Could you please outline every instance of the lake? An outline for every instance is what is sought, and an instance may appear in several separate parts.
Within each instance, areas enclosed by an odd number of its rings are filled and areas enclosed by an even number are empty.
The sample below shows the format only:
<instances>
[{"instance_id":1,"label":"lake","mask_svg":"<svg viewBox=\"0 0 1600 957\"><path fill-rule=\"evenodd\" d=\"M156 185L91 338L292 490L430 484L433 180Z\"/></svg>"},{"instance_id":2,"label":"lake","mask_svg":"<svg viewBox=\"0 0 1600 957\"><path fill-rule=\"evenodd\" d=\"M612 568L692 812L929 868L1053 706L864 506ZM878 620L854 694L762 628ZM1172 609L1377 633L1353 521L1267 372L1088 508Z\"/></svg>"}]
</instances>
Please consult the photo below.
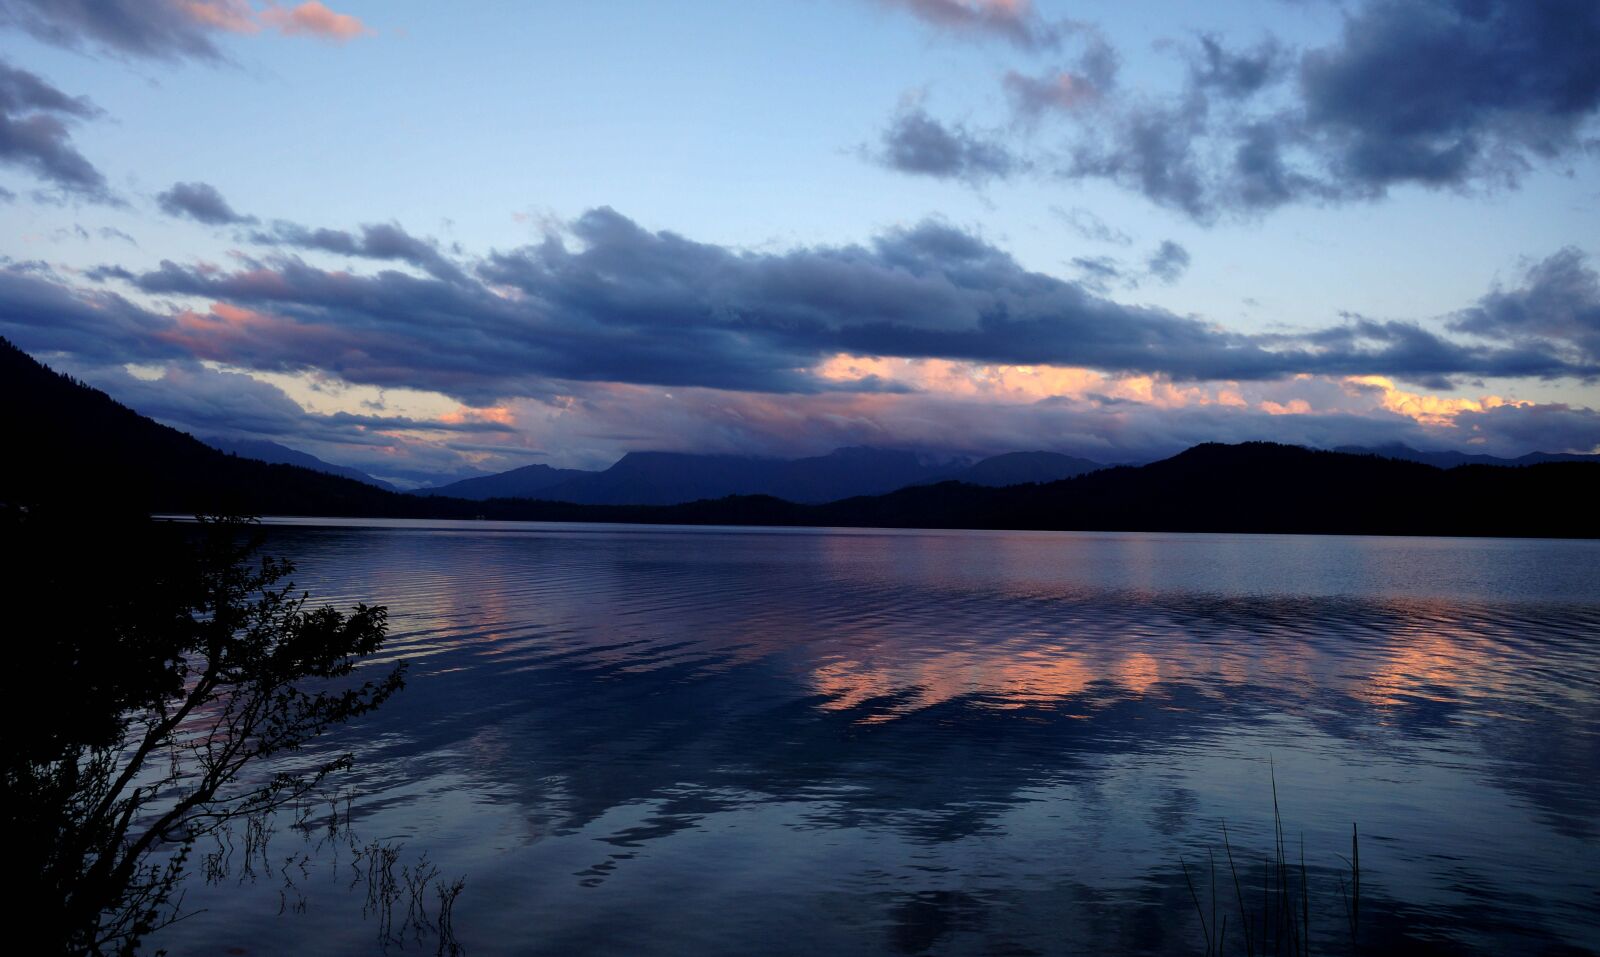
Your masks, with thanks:
<instances>
[{"instance_id":1,"label":"lake","mask_svg":"<svg viewBox=\"0 0 1600 957\"><path fill-rule=\"evenodd\" d=\"M1312 949L1348 954L1351 830L1359 827L1361 952L1562 954L1600 951L1600 541L694 528L451 522L271 521L268 550L298 563L297 583L321 601L389 605L392 655L411 661L407 690L327 744L355 751L353 829L467 880L453 917L467 954L1201 954L1226 915L1225 952L1244 953L1241 907L1259 921L1267 857L1275 854L1274 787L1293 882L1304 856ZM254 878L188 882L195 915L148 941L175 954L380 953L379 926L338 853L281 828ZM433 953L433 941L407 940L403 951ZM1227 867L1224 824L1240 887Z\"/></svg>"}]
</instances>

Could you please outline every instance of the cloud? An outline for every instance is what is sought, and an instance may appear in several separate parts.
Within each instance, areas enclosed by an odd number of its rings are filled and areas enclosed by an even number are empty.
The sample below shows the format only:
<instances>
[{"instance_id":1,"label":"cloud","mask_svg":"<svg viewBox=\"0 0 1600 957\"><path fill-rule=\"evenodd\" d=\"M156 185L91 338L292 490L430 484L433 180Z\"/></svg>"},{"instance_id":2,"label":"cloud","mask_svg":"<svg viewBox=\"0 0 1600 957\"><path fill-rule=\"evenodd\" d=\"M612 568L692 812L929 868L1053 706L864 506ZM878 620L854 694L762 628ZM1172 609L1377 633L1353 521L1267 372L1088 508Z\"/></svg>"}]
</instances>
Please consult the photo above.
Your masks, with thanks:
<instances>
[{"instance_id":1,"label":"cloud","mask_svg":"<svg viewBox=\"0 0 1600 957\"><path fill-rule=\"evenodd\" d=\"M1504 454L1517 454L1525 450L1589 453L1600 449L1600 412L1586 408L1576 408L1560 403L1523 406L1503 405L1476 411L1464 412L1455 418L1449 431L1438 436L1444 442L1466 443Z\"/></svg>"},{"instance_id":2,"label":"cloud","mask_svg":"<svg viewBox=\"0 0 1600 957\"><path fill-rule=\"evenodd\" d=\"M294 36L301 35L312 36L336 42L343 42L374 32L354 16L334 12L316 0L310 0L290 9L270 7L259 14L259 21L285 35Z\"/></svg>"},{"instance_id":3,"label":"cloud","mask_svg":"<svg viewBox=\"0 0 1600 957\"><path fill-rule=\"evenodd\" d=\"M184 3L161 0L0 0L0 25L18 28L45 42L75 50L90 45L116 54L164 59L195 58L205 60L222 60L222 55L208 35L221 25L204 19L209 12L220 16L227 9L221 4L200 4L193 7Z\"/></svg>"},{"instance_id":4,"label":"cloud","mask_svg":"<svg viewBox=\"0 0 1600 957\"><path fill-rule=\"evenodd\" d=\"M1041 77L1028 76L1015 71L1008 71L1003 80L1004 86L1016 112L1032 118L1049 111L1073 111L1087 106L1099 100L1100 91L1082 76L1066 71L1057 71Z\"/></svg>"},{"instance_id":5,"label":"cloud","mask_svg":"<svg viewBox=\"0 0 1600 957\"><path fill-rule=\"evenodd\" d=\"M227 59L213 40L217 33L255 34L267 29L289 36L304 35L340 42L372 32L354 16L336 13L319 2L305 2L289 8L270 1L261 7L246 0L0 0L0 26L23 30L41 41L72 49L91 47L116 55L168 60L191 59L218 62Z\"/></svg>"},{"instance_id":6,"label":"cloud","mask_svg":"<svg viewBox=\"0 0 1600 957\"><path fill-rule=\"evenodd\" d=\"M255 222L255 217L243 215L234 211L215 187L203 182L180 182L156 196L159 207L169 215L176 217L187 217L208 225L224 225Z\"/></svg>"},{"instance_id":7,"label":"cloud","mask_svg":"<svg viewBox=\"0 0 1600 957\"><path fill-rule=\"evenodd\" d=\"M1269 37L1252 50L1241 52L1228 49L1215 35L1206 34L1199 37L1200 51L1191 63L1192 82L1198 87L1216 92L1228 98L1239 99L1250 97L1286 76L1292 62L1288 51L1277 39Z\"/></svg>"},{"instance_id":8,"label":"cloud","mask_svg":"<svg viewBox=\"0 0 1600 957\"><path fill-rule=\"evenodd\" d=\"M0 60L0 161L23 168L68 195L99 202L117 204L101 172L74 148L69 129L70 122L98 117L102 112L86 98L70 96L36 75Z\"/></svg>"},{"instance_id":9,"label":"cloud","mask_svg":"<svg viewBox=\"0 0 1600 957\"><path fill-rule=\"evenodd\" d=\"M1158 204L1176 208L1201 221L1212 216L1214 203L1207 172L1196 155L1196 140L1205 134L1206 112L1204 103L1192 95L1187 102L1129 109L1096 120L1096 129L1072 145L1068 162L1058 173L1066 179L1104 178L1136 190Z\"/></svg>"},{"instance_id":10,"label":"cloud","mask_svg":"<svg viewBox=\"0 0 1600 957\"><path fill-rule=\"evenodd\" d=\"M1557 343L1568 347L1580 361L1600 362L1600 276L1579 249L1568 247L1532 266L1525 274L1523 287L1508 290L1497 289L1482 298L1478 304L1457 314L1449 324L1452 329L1501 341Z\"/></svg>"},{"instance_id":11,"label":"cloud","mask_svg":"<svg viewBox=\"0 0 1600 957\"><path fill-rule=\"evenodd\" d=\"M1091 211L1082 207L1074 207L1067 209L1057 206L1052 206L1050 211L1063 220L1075 234L1086 240L1124 246L1131 245L1134 239L1125 232L1107 224Z\"/></svg>"},{"instance_id":12,"label":"cloud","mask_svg":"<svg viewBox=\"0 0 1600 957\"><path fill-rule=\"evenodd\" d=\"M880 5L903 10L923 22L956 35L971 37L991 37L1005 40L1024 50L1053 48L1059 44L1066 25L1049 23L1041 18L1034 9L1031 0L876 0Z\"/></svg>"},{"instance_id":13,"label":"cloud","mask_svg":"<svg viewBox=\"0 0 1600 957\"><path fill-rule=\"evenodd\" d=\"M1217 389L1207 401L1166 402L1160 381L1086 376L1057 395L1012 400L983 391L920 390L891 394L821 394L781 396L699 389L660 390L636 385L588 384L577 387L559 403L513 402L531 444L558 452L556 461L592 467L609 463L623 452L652 449L785 456L818 455L842 446L865 445L981 455L1024 449L1051 449L1111 463L1161 458L1201 442L1267 440L1323 447L1401 443L1420 448L1467 447L1492 454L1517 455L1533 450L1588 451L1600 443L1600 414L1553 405L1497 408L1490 417L1468 413L1442 425L1425 424L1344 392L1337 383L1319 379L1289 381L1236 389ZM993 370L951 367L956 383L966 383Z\"/></svg>"},{"instance_id":14,"label":"cloud","mask_svg":"<svg viewBox=\"0 0 1600 957\"><path fill-rule=\"evenodd\" d=\"M114 292L70 287L58 276L31 268L28 264L12 264L0 269L0 333L27 350L68 353L99 363L124 362L173 357L175 351L158 337L170 324L170 320L133 303Z\"/></svg>"},{"instance_id":15,"label":"cloud","mask_svg":"<svg viewBox=\"0 0 1600 957\"><path fill-rule=\"evenodd\" d=\"M1071 258L1070 263L1076 271L1081 284L1099 294L1106 294L1114 285L1135 290L1144 279L1153 279L1167 285L1175 283L1189 267L1190 255L1184 247L1172 240L1162 242L1146 259L1143 268L1131 267L1110 256L1082 256Z\"/></svg>"},{"instance_id":16,"label":"cloud","mask_svg":"<svg viewBox=\"0 0 1600 957\"><path fill-rule=\"evenodd\" d=\"M286 221L275 221L270 231L258 231L250 236L254 242L270 245L281 245L372 259L404 262L423 270L436 278L451 282L468 282L465 273L439 251L435 243L410 235L398 223L361 225L359 235L343 230L310 227Z\"/></svg>"},{"instance_id":17,"label":"cloud","mask_svg":"<svg viewBox=\"0 0 1600 957\"><path fill-rule=\"evenodd\" d=\"M1079 25L1075 31L1084 41L1083 48L1070 68L1053 70L1041 76L1032 76L1013 70L1003 76L1003 85L1015 112L1022 117L1033 121L1050 112L1081 112L1100 103L1115 90L1120 60L1116 52L1098 31Z\"/></svg>"},{"instance_id":18,"label":"cloud","mask_svg":"<svg viewBox=\"0 0 1600 957\"><path fill-rule=\"evenodd\" d=\"M1125 277L1120 264L1113 258L1105 256L1082 256L1073 258L1070 262L1078 274L1080 284L1103 294L1114 284L1124 281Z\"/></svg>"},{"instance_id":19,"label":"cloud","mask_svg":"<svg viewBox=\"0 0 1600 957\"><path fill-rule=\"evenodd\" d=\"M937 178L961 179L976 184L992 179L1005 179L1020 169L1021 163L999 141L973 132L960 125L946 125L932 118L920 106L901 110L883 133L880 148L874 155L881 164L898 171Z\"/></svg>"},{"instance_id":20,"label":"cloud","mask_svg":"<svg viewBox=\"0 0 1600 957\"><path fill-rule=\"evenodd\" d=\"M131 357L202 358L264 372L323 370L351 382L432 390L481 406L505 395L556 395L564 382L606 382L796 394L905 388L873 378L833 379L818 374L819 365L840 354L998 364L1084 367L1114 374L1160 375L1175 381L1270 381L1298 375L1381 375L1443 388L1453 376L1596 377L1600 366L1546 335L1501 343L1461 342L1412 322L1353 317L1338 325L1299 333L1241 334L1158 308L1120 304L1076 283L1031 271L982 238L935 220L885 232L863 245L803 247L780 253L742 251L648 230L609 208L592 210L537 244L487 254L473 274L445 279L385 269L372 275L323 270L289 254L232 268L169 262L141 274L114 265L85 274L93 282L129 282L140 294L180 301L164 311L142 308L103 288L77 289L17 266L0 272L0 332L25 346Z\"/></svg>"},{"instance_id":21,"label":"cloud","mask_svg":"<svg viewBox=\"0 0 1600 957\"><path fill-rule=\"evenodd\" d=\"M1167 240L1162 242L1155 252L1148 259L1146 264L1149 275L1168 285L1177 281L1187 269L1192 259L1186 248L1172 240Z\"/></svg>"},{"instance_id":22,"label":"cloud","mask_svg":"<svg viewBox=\"0 0 1600 957\"><path fill-rule=\"evenodd\" d=\"M525 247L490 251L449 279L386 268L370 273L321 269L288 252L228 265L167 263L143 273L114 265L77 277L34 263L0 267L0 333L23 347L100 369L135 363L167 371L119 387L135 406L196 429L340 444L410 461L413 473L508 465L527 448L556 449L571 464L599 465L628 449L670 448L799 454L860 443L971 452L1050 447L1112 461L1165 454L1199 441L1262 438L1319 445L1405 443L1420 447L1463 446L1501 454L1594 447L1595 410L1450 391L1452 378L1499 375L1594 380L1600 367L1585 351L1595 276L1582 256L1565 250L1429 328L1421 323L1353 316L1327 328L1266 334L1232 332L1199 318L1117 302L1079 283L1028 270L984 238L935 220L888 230L862 243L747 252L652 229L600 207ZM460 414L392 415L393 407L312 415L290 408L274 393L227 375L344 383L334 390L423 390ZM382 262L383 242L362 229L320 245ZM358 455L332 454L384 475L400 475ZM1149 257L1176 271L1176 242ZM1148 274L1109 261L1117 283ZM422 256L399 230L394 249Z\"/></svg>"},{"instance_id":23,"label":"cloud","mask_svg":"<svg viewBox=\"0 0 1600 957\"><path fill-rule=\"evenodd\" d=\"M1479 181L1514 180L1533 158L1550 158L1575 147L1581 126L1600 108L1600 7L1587 0L1550 0L1534 4L1513 0L1434 0L1422 3L1370 2L1346 19L1340 43L1307 53L1300 64L1299 81L1306 122L1322 140L1331 174L1341 183L1377 193L1394 184L1457 185Z\"/></svg>"},{"instance_id":24,"label":"cloud","mask_svg":"<svg viewBox=\"0 0 1600 957\"><path fill-rule=\"evenodd\" d=\"M1019 125L1030 129L1053 117L1067 132L1056 152L1023 160L1007 143L992 138L985 146L1012 159L1011 167L1070 180L1109 180L1205 224L1227 215L1254 216L1295 202L1337 203L1379 200L1397 187L1482 191L1515 187L1532 168L1593 149L1600 94L1600 6L1586 0L1527 3L1520 0L1367 0L1344 16L1340 35L1322 47L1294 52L1270 36L1252 48L1232 49L1213 35L1202 35L1189 47L1183 89L1166 94L1138 91L1115 93L1081 65L1036 76L1010 71L1001 80ZM1116 64L1108 47L1082 62Z\"/></svg>"}]
</instances>

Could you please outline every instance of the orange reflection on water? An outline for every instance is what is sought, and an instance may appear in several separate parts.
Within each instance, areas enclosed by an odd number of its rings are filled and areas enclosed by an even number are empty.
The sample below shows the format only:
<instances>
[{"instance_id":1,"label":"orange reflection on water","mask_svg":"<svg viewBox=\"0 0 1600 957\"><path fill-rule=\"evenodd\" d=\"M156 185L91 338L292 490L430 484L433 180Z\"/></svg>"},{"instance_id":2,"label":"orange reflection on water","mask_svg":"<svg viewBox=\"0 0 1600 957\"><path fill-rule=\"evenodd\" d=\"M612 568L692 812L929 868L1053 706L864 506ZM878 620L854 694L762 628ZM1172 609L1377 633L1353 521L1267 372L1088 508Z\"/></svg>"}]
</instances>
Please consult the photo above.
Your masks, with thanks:
<instances>
[{"instance_id":1,"label":"orange reflection on water","mask_svg":"<svg viewBox=\"0 0 1600 957\"><path fill-rule=\"evenodd\" d=\"M1146 652L1132 652L1097 662L1059 646L1019 648L1009 641L989 654L954 653L889 664L851 659L830 661L811 671L810 680L813 690L826 700L818 706L828 711L850 711L882 699L886 705L861 719L864 723L882 722L965 696L977 697L985 707L1004 709L1046 706L1102 688L1134 697L1144 697L1181 668Z\"/></svg>"},{"instance_id":2,"label":"orange reflection on water","mask_svg":"<svg viewBox=\"0 0 1600 957\"><path fill-rule=\"evenodd\" d=\"M1398 635L1382 655L1374 669L1355 690L1354 696L1381 706L1395 706L1410 700L1452 701L1476 697L1504 696L1509 693L1508 682L1498 650L1480 635L1432 630Z\"/></svg>"}]
</instances>

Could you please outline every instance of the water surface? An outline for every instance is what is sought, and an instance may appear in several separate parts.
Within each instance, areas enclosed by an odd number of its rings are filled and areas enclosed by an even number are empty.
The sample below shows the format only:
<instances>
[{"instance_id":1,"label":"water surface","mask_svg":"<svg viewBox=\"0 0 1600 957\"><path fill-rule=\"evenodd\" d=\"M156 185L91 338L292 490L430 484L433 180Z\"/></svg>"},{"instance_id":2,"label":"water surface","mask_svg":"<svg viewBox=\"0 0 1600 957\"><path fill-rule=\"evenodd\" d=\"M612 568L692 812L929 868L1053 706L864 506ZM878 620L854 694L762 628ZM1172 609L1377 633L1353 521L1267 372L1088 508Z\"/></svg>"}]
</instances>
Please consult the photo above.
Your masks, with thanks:
<instances>
[{"instance_id":1,"label":"water surface","mask_svg":"<svg viewBox=\"0 0 1600 957\"><path fill-rule=\"evenodd\" d=\"M690 528L389 521L285 523L270 528L270 550L298 562L297 583L332 603L381 602L391 607L392 654L412 661L408 690L333 744L357 751L355 825L365 836L400 841L468 882L454 916L469 954L885 954L1204 953L1204 939L1182 868L1187 863L1209 908L1208 850L1220 855L1225 821L1248 896L1260 894L1261 859L1272 847L1274 777L1286 835L1310 871L1313 944L1320 953L1349 952L1339 876L1359 824L1366 952L1572 953L1600 951L1600 542L1271 536ZM377 952L375 927L326 861L296 883L311 890L301 914L273 878L192 889L190 903L206 911L151 940L175 953ZM1231 879L1219 874L1219 909L1236 908ZM1236 910L1226 949L1243 953ZM299 853L294 837L278 836L274 852Z\"/></svg>"}]
</instances>

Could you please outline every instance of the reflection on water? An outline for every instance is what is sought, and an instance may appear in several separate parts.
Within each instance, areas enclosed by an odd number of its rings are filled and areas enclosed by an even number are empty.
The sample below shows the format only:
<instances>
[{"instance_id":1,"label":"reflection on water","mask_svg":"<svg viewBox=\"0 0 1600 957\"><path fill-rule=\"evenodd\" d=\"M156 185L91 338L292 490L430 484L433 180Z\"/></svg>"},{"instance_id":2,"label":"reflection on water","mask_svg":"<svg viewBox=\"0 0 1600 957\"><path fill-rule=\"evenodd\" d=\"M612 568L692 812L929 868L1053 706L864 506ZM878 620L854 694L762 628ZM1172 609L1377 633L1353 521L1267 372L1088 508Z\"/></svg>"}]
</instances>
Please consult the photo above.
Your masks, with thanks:
<instances>
[{"instance_id":1,"label":"reflection on water","mask_svg":"<svg viewBox=\"0 0 1600 957\"><path fill-rule=\"evenodd\" d=\"M272 550L298 560L300 585L339 604L372 599L391 605L394 653L414 660L408 691L339 745L358 749L359 828L371 835L405 840L469 882L455 916L470 954L1014 953L1204 952L1179 860L1204 860L1224 821L1253 881L1270 846L1272 768L1291 840L1302 838L1312 875L1314 932L1336 953L1344 926L1335 873L1353 821L1361 824L1365 930L1373 949L1550 953L1600 950L1600 663L1600 543L1480 540L691 529L392 522L382 527L275 527ZM151 942L184 951L372 950L372 935L332 881L306 914L279 916L272 886L195 890L190 902L208 910Z\"/></svg>"}]
</instances>

